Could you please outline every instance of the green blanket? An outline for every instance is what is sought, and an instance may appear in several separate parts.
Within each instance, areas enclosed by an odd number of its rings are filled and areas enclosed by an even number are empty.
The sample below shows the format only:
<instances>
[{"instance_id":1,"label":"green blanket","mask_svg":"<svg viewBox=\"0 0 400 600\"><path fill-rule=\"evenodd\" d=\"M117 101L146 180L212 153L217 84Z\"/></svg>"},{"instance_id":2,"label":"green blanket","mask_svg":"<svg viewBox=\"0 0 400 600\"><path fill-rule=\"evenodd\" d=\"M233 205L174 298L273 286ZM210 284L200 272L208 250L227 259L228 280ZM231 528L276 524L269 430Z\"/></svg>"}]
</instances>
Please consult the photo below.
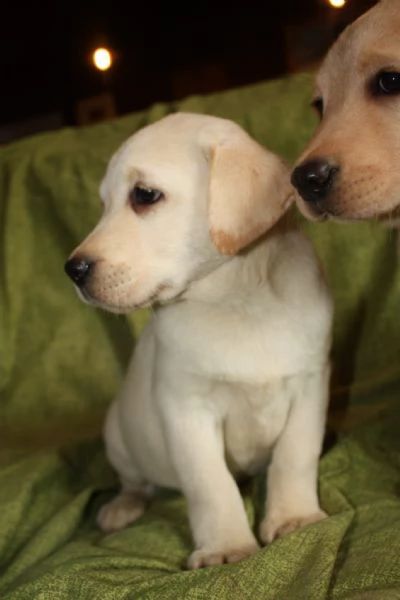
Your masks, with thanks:
<instances>
[{"instance_id":1,"label":"green blanket","mask_svg":"<svg viewBox=\"0 0 400 600\"><path fill-rule=\"evenodd\" d=\"M328 598L379 600L400 598L400 358L398 250L396 234L375 224L341 225L312 225L298 218L315 243L327 272L336 302L331 405L326 450L320 465L321 504L331 517L287 536L241 563L191 572L182 567L191 547L185 502L179 494L164 491L143 518L122 532L106 536L95 528L97 508L115 492L117 480L106 462L99 432L107 405L118 387L136 338L148 316L144 311L122 319L81 304L62 269L66 257L97 221L101 210L96 191L110 153L132 132L174 110L205 112L231 118L243 125L254 137L291 161L300 153L316 123L309 107L310 76L304 75L202 98L194 97L173 105L157 105L145 112L87 129L71 129L31 138L1 149L0 260L0 599L9 599L217 599L251 599L316 600ZM249 518L254 525L260 518L264 481L260 475L242 489Z\"/></svg>"}]
</instances>

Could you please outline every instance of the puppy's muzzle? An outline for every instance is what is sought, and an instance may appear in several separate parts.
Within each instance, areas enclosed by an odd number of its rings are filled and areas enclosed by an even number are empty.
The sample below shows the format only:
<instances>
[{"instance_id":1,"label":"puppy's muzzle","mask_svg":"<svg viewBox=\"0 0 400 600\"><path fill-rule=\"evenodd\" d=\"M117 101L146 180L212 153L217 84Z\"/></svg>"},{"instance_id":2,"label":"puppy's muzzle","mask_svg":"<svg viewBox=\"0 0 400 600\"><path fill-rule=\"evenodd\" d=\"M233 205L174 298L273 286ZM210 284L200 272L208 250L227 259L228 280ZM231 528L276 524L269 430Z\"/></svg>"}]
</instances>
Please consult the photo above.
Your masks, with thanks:
<instances>
[{"instance_id":1,"label":"puppy's muzzle","mask_svg":"<svg viewBox=\"0 0 400 600\"><path fill-rule=\"evenodd\" d=\"M297 190L305 202L313 205L321 211L324 202L328 197L334 184L339 168L323 159L314 159L302 163L293 170L291 180L292 184Z\"/></svg>"},{"instance_id":2,"label":"puppy's muzzle","mask_svg":"<svg viewBox=\"0 0 400 600\"><path fill-rule=\"evenodd\" d=\"M76 285L81 288L87 283L89 277L92 270L93 270L94 262L80 257L73 257L65 263L64 269L67 274Z\"/></svg>"}]
</instances>

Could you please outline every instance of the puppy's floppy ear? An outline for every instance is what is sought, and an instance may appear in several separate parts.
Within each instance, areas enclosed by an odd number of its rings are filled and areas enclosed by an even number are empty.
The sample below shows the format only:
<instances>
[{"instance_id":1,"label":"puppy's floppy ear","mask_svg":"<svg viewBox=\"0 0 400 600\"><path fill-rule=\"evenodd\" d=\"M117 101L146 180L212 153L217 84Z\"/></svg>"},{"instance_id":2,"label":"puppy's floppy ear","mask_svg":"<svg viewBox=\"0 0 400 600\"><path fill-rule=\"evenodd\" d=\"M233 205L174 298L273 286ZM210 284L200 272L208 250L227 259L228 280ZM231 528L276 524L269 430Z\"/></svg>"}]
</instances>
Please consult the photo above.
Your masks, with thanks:
<instances>
[{"instance_id":1,"label":"puppy's floppy ear","mask_svg":"<svg viewBox=\"0 0 400 600\"><path fill-rule=\"evenodd\" d=\"M210 146L209 225L211 237L219 252L226 255L233 255L254 241L272 227L284 213L293 200L293 190L290 185L288 169L281 159L261 146L239 127L233 136L228 136Z\"/></svg>"}]
</instances>

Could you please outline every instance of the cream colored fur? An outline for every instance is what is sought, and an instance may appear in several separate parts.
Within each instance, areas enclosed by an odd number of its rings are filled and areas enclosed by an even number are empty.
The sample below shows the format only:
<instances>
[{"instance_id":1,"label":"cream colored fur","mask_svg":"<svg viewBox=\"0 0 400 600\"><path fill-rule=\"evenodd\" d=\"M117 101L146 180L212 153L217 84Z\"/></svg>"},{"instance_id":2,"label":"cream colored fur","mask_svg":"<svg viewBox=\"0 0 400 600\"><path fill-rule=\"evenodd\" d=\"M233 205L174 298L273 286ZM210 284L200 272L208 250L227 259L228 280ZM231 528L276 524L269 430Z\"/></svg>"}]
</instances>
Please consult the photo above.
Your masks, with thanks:
<instances>
[{"instance_id":1,"label":"cream colored fur","mask_svg":"<svg viewBox=\"0 0 400 600\"><path fill-rule=\"evenodd\" d=\"M72 255L95 261L91 276L80 293L87 301L117 313L156 302L155 312L139 340L122 387L108 412L104 433L108 458L122 480L121 493L99 511L98 523L105 532L121 529L141 516L157 485L181 490L186 497L195 548L187 561L190 568L236 561L258 550L259 544L250 528L235 477L265 469L268 479L266 509L258 531L261 542L268 543L280 535L324 517L317 495L317 472L327 410L332 309L330 297L311 244L285 217L280 220L293 199L287 168L276 156L261 147L233 122L201 115L173 114L132 136L112 158L101 189L105 210L99 225ZM163 199L137 215L127 199L136 182L163 191Z\"/></svg>"},{"instance_id":2,"label":"cream colored fur","mask_svg":"<svg viewBox=\"0 0 400 600\"><path fill-rule=\"evenodd\" d=\"M298 195L297 202L300 209L309 219L331 218L346 221L376 218L396 227L400 227L400 93L390 95L376 94L377 83L380 73L400 73L400 0L382 0L345 29L329 51L316 77L314 97L320 101L322 108L321 121L313 137L299 159L298 164L312 160L326 160L337 167L338 172L328 195L321 203L307 203Z\"/></svg>"}]
</instances>

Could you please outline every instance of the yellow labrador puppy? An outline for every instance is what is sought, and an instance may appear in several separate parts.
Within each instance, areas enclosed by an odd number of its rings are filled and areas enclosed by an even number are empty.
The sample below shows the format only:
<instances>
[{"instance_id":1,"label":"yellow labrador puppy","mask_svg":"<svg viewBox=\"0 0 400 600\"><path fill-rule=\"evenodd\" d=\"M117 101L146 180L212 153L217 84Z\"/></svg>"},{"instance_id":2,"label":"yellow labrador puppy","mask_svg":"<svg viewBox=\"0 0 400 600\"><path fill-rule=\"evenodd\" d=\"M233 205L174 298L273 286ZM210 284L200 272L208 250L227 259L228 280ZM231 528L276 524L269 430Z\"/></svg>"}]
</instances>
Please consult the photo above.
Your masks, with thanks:
<instances>
[{"instance_id":1,"label":"yellow labrador puppy","mask_svg":"<svg viewBox=\"0 0 400 600\"><path fill-rule=\"evenodd\" d=\"M109 410L104 430L108 459L119 474L123 486L119 495L99 511L98 524L106 532L120 529L139 518L157 485L181 490L186 495L195 548L187 564L191 568L236 561L256 551L259 546L249 524L234 476L264 468L269 460L266 512L259 531L263 543L326 516L320 509L317 492L317 471L327 409L332 308L331 300L313 250L306 238L285 221L278 222L293 199L288 170L279 158L261 147L233 122L203 115L174 114L137 132L113 156L100 189L105 213L95 230L74 252L65 267L85 301L121 314L156 303L157 308L139 340L122 389Z\"/></svg>"},{"instance_id":2,"label":"yellow labrador puppy","mask_svg":"<svg viewBox=\"0 0 400 600\"><path fill-rule=\"evenodd\" d=\"M351 220L378 217L383 220L394 221L400 216L400 38L400 0L382 0L345 30L330 50L316 78L314 104L321 118L321 122L313 138L298 162L292 174L292 181L301 196L298 200L299 206L303 213L310 218L318 220L332 218Z\"/></svg>"}]
</instances>

